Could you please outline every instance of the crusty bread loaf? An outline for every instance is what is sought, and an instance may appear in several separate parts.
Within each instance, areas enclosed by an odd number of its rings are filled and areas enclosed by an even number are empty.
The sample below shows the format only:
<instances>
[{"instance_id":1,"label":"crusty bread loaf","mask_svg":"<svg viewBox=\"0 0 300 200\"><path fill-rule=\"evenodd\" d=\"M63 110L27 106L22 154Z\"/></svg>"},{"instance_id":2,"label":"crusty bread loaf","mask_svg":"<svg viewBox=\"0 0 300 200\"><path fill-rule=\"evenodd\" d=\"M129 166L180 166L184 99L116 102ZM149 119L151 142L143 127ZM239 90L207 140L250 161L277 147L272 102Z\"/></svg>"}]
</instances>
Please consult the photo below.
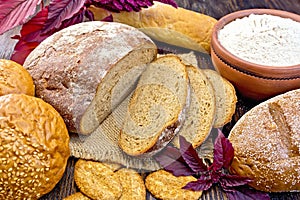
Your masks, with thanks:
<instances>
[{"instance_id":1,"label":"crusty bread loaf","mask_svg":"<svg viewBox=\"0 0 300 200\"><path fill-rule=\"evenodd\" d=\"M146 35L134 28L120 23L95 21L91 22L85 22L68 27L54 34L46 39L37 47L32 51L25 61L24 66L32 75L36 88L36 95L52 105L58 110L64 119L68 127L69 131L87 134L97 127L98 125L127 94L145 67L144 64L149 62L156 58L157 50L156 46ZM96 92L97 87L97 92L95 100L93 100ZM83 113L85 115L80 123ZM81 126L79 132L79 121ZM84 113L88 109L86 115Z\"/></svg>"},{"instance_id":2,"label":"crusty bread loaf","mask_svg":"<svg viewBox=\"0 0 300 200\"><path fill-rule=\"evenodd\" d=\"M260 104L253 108L240 118L236 124L232 129L230 133L229 138L235 150L233 162L231 166L231 172L242 176L246 176L254 180L249 185L258 190L269 192L275 192L300 191L300 100L300 88L280 95L270 99Z\"/></svg>"},{"instance_id":3,"label":"crusty bread loaf","mask_svg":"<svg viewBox=\"0 0 300 200\"><path fill-rule=\"evenodd\" d=\"M171 141L182 124L184 117L182 117L183 110L185 109L188 93L188 79L185 66L177 56L173 55L167 55L159 58L150 64L143 73L128 105L128 109L120 135L119 141L119 145L123 151L130 155L136 156L139 155L152 155L162 149L165 145Z\"/></svg>"},{"instance_id":4,"label":"crusty bread loaf","mask_svg":"<svg viewBox=\"0 0 300 200\"><path fill-rule=\"evenodd\" d=\"M216 110L215 101L215 97L213 88L210 82L202 72L199 68L192 66L187 66L187 70L188 74L190 89L190 103L187 109L185 121L177 136L174 138L173 142L175 146L179 147L179 139L178 135L184 136L193 146L195 148L202 144L210 132L215 118L215 108Z\"/></svg>"},{"instance_id":5,"label":"crusty bread loaf","mask_svg":"<svg viewBox=\"0 0 300 200\"><path fill-rule=\"evenodd\" d=\"M56 110L50 105L39 98L23 94L8 94L0 97L0 158L1 162L0 167L0 199L38 199L45 194L51 191L63 176L70 154L69 143L69 135L65 124L62 118Z\"/></svg>"},{"instance_id":6,"label":"crusty bread loaf","mask_svg":"<svg viewBox=\"0 0 300 200\"><path fill-rule=\"evenodd\" d=\"M0 60L0 95L10 94L14 93L21 94L26 94L32 96L36 95L35 94L35 87L31 76L27 70L21 65L11 60L1 59Z\"/></svg>"},{"instance_id":7,"label":"crusty bread loaf","mask_svg":"<svg viewBox=\"0 0 300 200\"><path fill-rule=\"evenodd\" d=\"M202 52L209 52L212 29L217 20L209 16L189 10L180 7L176 8L170 5L155 1L153 6L143 9L138 12L129 12L111 13L114 21L124 23L138 28L152 38L162 42ZM101 20L105 17L106 11L93 7L91 9L95 15L96 20Z\"/></svg>"},{"instance_id":8,"label":"crusty bread loaf","mask_svg":"<svg viewBox=\"0 0 300 200\"><path fill-rule=\"evenodd\" d=\"M220 74L213 70L207 69L203 69L204 74L206 75L208 79L212 84L213 88L215 92L216 102L216 114L215 121L213 127L218 128L222 127L222 126L231 121L232 117L235 112L237 100L236 92L234 86L227 80L221 76L220 75Z\"/></svg>"}]
</instances>

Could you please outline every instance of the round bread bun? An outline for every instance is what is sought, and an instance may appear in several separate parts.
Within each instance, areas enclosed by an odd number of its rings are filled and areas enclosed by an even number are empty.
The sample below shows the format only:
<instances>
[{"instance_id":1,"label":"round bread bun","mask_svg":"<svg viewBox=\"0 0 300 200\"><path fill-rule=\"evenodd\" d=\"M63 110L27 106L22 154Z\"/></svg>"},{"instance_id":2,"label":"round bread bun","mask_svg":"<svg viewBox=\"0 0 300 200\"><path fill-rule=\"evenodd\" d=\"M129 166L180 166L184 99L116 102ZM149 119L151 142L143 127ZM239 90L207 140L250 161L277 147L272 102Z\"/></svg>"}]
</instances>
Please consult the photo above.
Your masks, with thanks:
<instances>
[{"instance_id":1,"label":"round bread bun","mask_svg":"<svg viewBox=\"0 0 300 200\"><path fill-rule=\"evenodd\" d=\"M232 129L230 133L229 138L235 150L233 162L231 166L231 172L238 175L248 177L254 180L249 185L258 190L269 192L277 192L300 191L300 103L300 88L280 95L272 98L260 104L253 108L244 115L239 120Z\"/></svg>"},{"instance_id":2,"label":"round bread bun","mask_svg":"<svg viewBox=\"0 0 300 200\"><path fill-rule=\"evenodd\" d=\"M32 96L34 96L35 92L35 88L32 77L31 76L27 70L21 65L11 60L1 59L0 60L0 94L1 96L7 94L15 93L20 94L26 94Z\"/></svg>"},{"instance_id":3,"label":"round bread bun","mask_svg":"<svg viewBox=\"0 0 300 200\"><path fill-rule=\"evenodd\" d=\"M63 176L70 153L69 146L69 135L65 124L62 118L56 110L49 104L38 98L22 94L9 94L0 97L0 158L1 162L0 169L0 199L37 199L43 195L51 191Z\"/></svg>"}]
</instances>

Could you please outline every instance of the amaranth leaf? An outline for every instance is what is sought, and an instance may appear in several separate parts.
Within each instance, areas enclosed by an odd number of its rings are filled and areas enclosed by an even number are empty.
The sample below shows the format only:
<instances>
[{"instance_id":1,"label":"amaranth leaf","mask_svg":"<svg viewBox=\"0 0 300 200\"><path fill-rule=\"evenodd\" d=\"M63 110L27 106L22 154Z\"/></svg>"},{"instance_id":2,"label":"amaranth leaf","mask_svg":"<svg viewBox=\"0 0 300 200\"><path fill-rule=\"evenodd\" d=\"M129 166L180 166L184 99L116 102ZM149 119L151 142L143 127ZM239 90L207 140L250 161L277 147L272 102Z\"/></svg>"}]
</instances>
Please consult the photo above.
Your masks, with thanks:
<instances>
[{"instance_id":1,"label":"amaranth leaf","mask_svg":"<svg viewBox=\"0 0 300 200\"><path fill-rule=\"evenodd\" d=\"M49 5L49 9L48 18L42 31L43 35L44 34L55 29L58 29L61 25L63 21L71 18L74 14L78 13L83 6L85 2L85 0L52 0Z\"/></svg>"},{"instance_id":2,"label":"amaranth leaf","mask_svg":"<svg viewBox=\"0 0 300 200\"><path fill-rule=\"evenodd\" d=\"M245 185L251 182L253 180L247 177L243 177L236 175L226 174L222 174L220 179L219 180L220 183L224 191L232 191L236 189L234 187Z\"/></svg>"},{"instance_id":3,"label":"amaranth leaf","mask_svg":"<svg viewBox=\"0 0 300 200\"><path fill-rule=\"evenodd\" d=\"M182 157L179 150L176 148L169 146L167 146L164 150L155 156L155 160L167 171L171 173L175 176L185 176L194 175L195 173L191 170Z\"/></svg>"},{"instance_id":4,"label":"amaranth leaf","mask_svg":"<svg viewBox=\"0 0 300 200\"><path fill-rule=\"evenodd\" d=\"M232 145L228 139L224 136L222 132L218 129L218 135L216 139L215 138L214 151L214 160L212 165L210 166L212 167L214 171L220 170L223 166L224 169L228 169L231 163L234 156L234 150Z\"/></svg>"},{"instance_id":5,"label":"amaranth leaf","mask_svg":"<svg viewBox=\"0 0 300 200\"><path fill-rule=\"evenodd\" d=\"M42 0L12 0L14 1L8 0L0 0L0 34L1 34L15 27L24 23L30 16L34 14L37 6L40 2Z\"/></svg>"},{"instance_id":6,"label":"amaranth leaf","mask_svg":"<svg viewBox=\"0 0 300 200\"><path fill-rule=\"evenodd\" d=\"M194 181L190 182L183 187L183 189L187 189L195 191L199 191L208 190L213 184L212 180L206 177L208 176L205 175L200 176L196 181Z\"/></svg>"},{"instance_id":7,"label":"amaranth leaf","mask_svg":"<svg viewBox=\"0 0 300 200\"><path fill-rule=\"evenodd\" d=\"M192 144L187 141L184 137L180 135L179 138L180 148L180 152L182 156L185 161L189 166L195 173L204 172L208 171L207 170L207 166L204 164L202 159L200 158L199 157L197 151L193 148Z\"/></svg>"},{"instance_id":8,"label":"amaranth leaf","mask_svg":"<svg viewBox=\"0 0 300 200\"><path fill-rule=\"evenodd\" d=\"M26 58L31 51L42 41L49 36L47 35L41 35L40 33L45 21L47 20L48 11L48 7L44 7L39 13L26 23L22 26L22 28L20 32L22 36L16 36L12 38L19 39L14 49L14 51L11 57L11 60L13 60L19 63L19 64L23 64Z\"/></svg>"},{"instance_id":9,"label":"amaranth leaf","mask_svg":"<svg viewBox=\"0 0 300 200\"><path fill-rule=\"evenodd\" d=\"M268 194L264 192L259 191L249 187L250 186L239 186L238 189L228 192L229 191L225 191L228 198L228 199L233 200L270 200L270 198Z\"/></svg>"}]
</instances>

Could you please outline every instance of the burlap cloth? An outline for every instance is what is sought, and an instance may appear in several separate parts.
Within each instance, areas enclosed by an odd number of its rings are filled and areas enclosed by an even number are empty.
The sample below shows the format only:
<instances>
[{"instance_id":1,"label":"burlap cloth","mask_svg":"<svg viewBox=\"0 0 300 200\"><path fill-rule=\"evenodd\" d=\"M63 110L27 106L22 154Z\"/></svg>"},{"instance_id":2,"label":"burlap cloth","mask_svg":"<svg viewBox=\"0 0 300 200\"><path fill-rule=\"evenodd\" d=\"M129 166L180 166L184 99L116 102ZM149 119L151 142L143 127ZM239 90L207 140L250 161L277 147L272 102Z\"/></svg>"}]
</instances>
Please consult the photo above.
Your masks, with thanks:
<instances>
[{"instance_id":1,"label":"burlap cloth","mask_svg":"<svg viewBox=\"0 0 300 200\"><path fill-rule=\"evenodd\" d=\"M152 171L162 168L156 161L153 157L147 158L143 158L131 156L128 155L121 150L118 145L118 139L120 131L126 112L128 103L131 95L129 95L108 117L104 120L96 130L87 136L82 135L73 133L71 134L70 143L71 155L78 158L89 159L97 161L109 162L118 163L131 168L135 168L139 170ZM214 137L215 139L216 131L212 131L203 144L197 150L201 156L212 160L213 142ZM184 54L186 55L181 55L185 60L186 63L190 64L197 65L193 54Z\"/></svg>"}]
</instances>

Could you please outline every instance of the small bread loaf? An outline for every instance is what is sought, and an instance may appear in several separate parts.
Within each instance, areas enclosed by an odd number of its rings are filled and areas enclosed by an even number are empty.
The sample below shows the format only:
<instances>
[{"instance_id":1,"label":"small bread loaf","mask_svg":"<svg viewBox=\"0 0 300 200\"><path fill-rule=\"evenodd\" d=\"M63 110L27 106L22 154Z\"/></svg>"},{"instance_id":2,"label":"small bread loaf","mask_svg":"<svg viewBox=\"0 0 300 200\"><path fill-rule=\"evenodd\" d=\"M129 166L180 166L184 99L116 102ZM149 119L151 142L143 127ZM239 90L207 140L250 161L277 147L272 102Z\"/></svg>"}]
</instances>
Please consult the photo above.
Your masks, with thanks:
<instances>
[{"instance_id":1,"label":"small bread loaf","mask_svg":"<svg viewBox=\"0 0 300 200\"><path fill-rule=\"evenodd\" d=\"M25 61L24 66L30 73L36 86L36 95L44 100L54 106L64 119L69 131L85 134L92 132L99 124L131 91L136 81L141 73L144 69L146 64L156 58L157 48L155 44L143 33L132 27L121 23L93 21L94 22L85 22L68 27L52 35L46 39L30 53Z\"/></svg>"},{"instance_id":2,"label":"small bread loaf","mask_svg":"<svg viewBox=\"0 0 300 200\"><path fill-rule=\"evenodd\" d=\"M27 70L21 65L11 60L1 59L0 60L0 96L7 94L11 94L13 93L20 94L24 94L32 96L36 95L35 94L35 89L33 81L31 76Z\"/></svg>"},{"instance_id":3,"label":"small bread loaf","mask_svg":"<svg viewBox=\"0 0 300 200\"><path fill-rule=\"evenodd\" d=\"M1 162L0 169L0 184L1 190L0 195L0 199L37 199L52 190L62 177L65 170L70 153L69 146L69 135L65 124L62 118L56 110L49 104L38 98L22 94L9 94L0 97L0 158Z\"/></svg>"},{"instance_id":4,"label":"small bread loaf","mask_svg":"<svg viewBox=\"0 0 300 200\"><path fill-rule=\"evenodd\" d=\"M79 189L83 193L92 199L111 200L119 199L122 193L122 186L119 179L118 175L114 173L111 169L107 167L100 162L90 161L80 159L75 163L74 176L75 182Z\"/></svg>"},{"instance_id":5,"label":"small bread loaf","mask_svg":"<svg viewBox=\"0 0 300 200\"><path fill-rule=\"evenodd\" d=\"M180 7L176 8L170 5L155 1L153 6L143 9L138 12L129 12L111 13L113 17L113 21L130 25L137 28L154 39L163 42L173 45L202 52L210 52L210 44L212 29L217 20L214 18L207 15L188 10ZM95 15L96 20L101 20L105 17L106 11L93 7L91 9Z\"/></svg>"},{"instance_id":6,"label":"small bread loaf","mask_svg":"<svg viewBox=\"0 0 300 200\"><path fill-rule=\"evenodd\" d=\"M166 200L198 200L202 194L202 191L194 191L190 190L182 189L186 184L192 181L196 181L197 179L195 177L191 176L179 176L177 177L170 173L164 170L159 170L149 174L146 178L145 183L146 187L152 195L159 199Z\"/></svg>"},{"instance_id":7,"label":"small bread loaf","mask_svg":"<svg viewBox=\"0 0 300 200\"><path fill-rule=\"evenodd\" d=\"M233 162L231 168L231 172L242 176L246 176L254 180L249 185L258 190L269 192L277 192L300 191L300 132L300 89L279 95L260 104L253 108L240 118L236 124L232 129L230 133L229 138L235 150Z\"/></svg>"},{"instance_id":8,"label":"small bread loaf","mask_svg":"<svg viewBox=\"0 0 300 200\"><path fill-rule=\"evenodd\" d=\"M179 147L179 139L178 135L184 136L193 146L195 148L202 144L210 132L215 118L215 108L216 110L215 102L215 98L214 91L212 85L208 80L202 71L196 67L191 66L187 66L187 70L188 74L190 89L190 103L187 109L185 121L177 136L174 138L173 142L175 146Z\"/></svg>"},{"instance_id":9,"label":"small bread loaf","mask_svg":"<svg viewBox=\"0 0 300 200\"><path fill-rule=\"evenodd\" d=\"M231 121L232 117L235 112L237 100L236 92L234 87L229 81L224 78L217 72L213 70L207 69L203 69L204 74L206 75L208 79L212 84L214 91L216 99L216 115L213 127L218 128L219 128Z\"/></svg>"},{"instance_id":10,"label":"small bread loaf","mask_svg":"<svg viewBox=\"0 0 300 200\"><path fill-rule=\"evenodd\" d=\"M120 182L122 186L122 194L120 198L120 200L146 200L146 190L144 182L142 177L138 172L133 169L125 168L121 168L123 169L120 169L116 172L115 173L119 176Z\"/></svg>"},{"instance_id":11,"label":"small bread loaf","mask_svg":"<svg viewBox=\"0 0 300 200\"><path fill-rule=\"evenodd\" d=\"M80 192L76 192L78 193L75 193L63 199L64 200L90 200L90 198L86 196L82 193Z\"/></svg>"},{"instance_id":12,"label":"small bread loaf","mask_svg":"<svg viewBox=\"0 0 300 200\"><path fill-rule=\"evenodd\" d=\"M183 114L182 114L186 106L188 94L188 79L185 66L177 56L171 55L160 57L158 59L151 63L143 73L133 94L128 106L128 109L120 135L119 141L119 145L123 151L130 155L136 156L141 155L145 156L152 155L159 151L171 141L180 128L184 120Z\"/></svg>"}]
</instances>

